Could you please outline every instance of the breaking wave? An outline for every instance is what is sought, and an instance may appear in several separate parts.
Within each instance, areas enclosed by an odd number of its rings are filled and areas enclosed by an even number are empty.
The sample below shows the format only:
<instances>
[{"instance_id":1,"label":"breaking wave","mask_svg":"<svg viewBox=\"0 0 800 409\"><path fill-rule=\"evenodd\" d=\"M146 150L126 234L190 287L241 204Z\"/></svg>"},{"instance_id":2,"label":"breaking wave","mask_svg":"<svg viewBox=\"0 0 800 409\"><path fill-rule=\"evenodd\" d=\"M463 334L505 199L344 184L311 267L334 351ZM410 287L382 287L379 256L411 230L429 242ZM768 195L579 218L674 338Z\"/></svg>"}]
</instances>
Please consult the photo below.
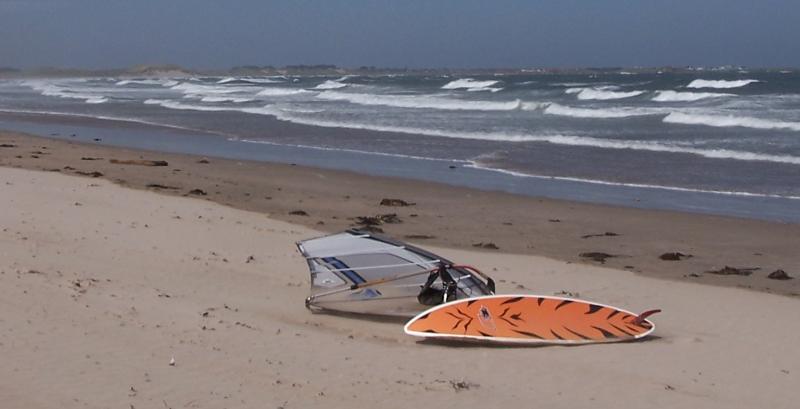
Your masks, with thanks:
<instances>
[{"instance_id":1,"label":"breaking wave","mask_svg":"<svg viewBox=\"0 0 800 409\"><path fill-rule=\"evenodd\" d=\"M564 82L560 83L554 83L550 84L551 86L568 87L585 87L595 85L597 85L597 83L582 82ZM576 88L579 89L581 88Z\"/></svg>"},{"instance_id":2,"label":"breaking wave","mask_svg":"<svg viewBox=\"0 0 800 409\"><path fill-rule=\"evenodd\" d=\"M691 102L711 98L733 97L737 95L734 94L720 93L692 92L679 92L671 90L663 90L661 91L656 91L656 95L652 99L652 101L661 102Z\"/></svg>"},{"instance_id":3,"label":"breaking wave","mask_svg":"<svg viewBox=\"0 0 800 409\"><path fill-rule=\"evenodd\" d=\"M254 99L250 98L238 98L234 97L216 96L206 96L199 99L203 102L207 102L211 103L218 102L223 102L242 103L254 101Z\"/></svg>"},{"instance_id":4,"label":"breaking wave","mask_svg":"<svg viewBox=\"0 0 800 409\"><path fill-rule=\"evenodd\" d=\"M128 79L126 80L121 80L115 83L116 86L124 86L133 84L136 85L157 85L165 87L171 87L175 86L179 84L179 82L174 80L156 79Z\"/></svg>"},{"instance_id":5,"label":"breaking wave","mask_svg":"<svg viewBox=\"0 0 800 409\"><path fill-rule=\"evenodd\" d=\"M628 98L638 96L644 93L646 91L616 91L594 88L571 88L564 91L569 94L576 93L579 100L611 100Z\"/></svg>"},{"instance_id":6,"label":"breaking wave","mask_svg":"<svg viewBox=\"0 0 800 409\"><path fill-rule=\"evenodd\" d=\"M487 87L483 88L470 88L466 89L466 91L471 92L477 92L488 91L493 93L498 92L503 90L503 88L495 87Z\"/></svg>"},{"instance_id":7,"label":"breaking wave","mask_svg":"<svg viewBox=\"0 0 800 409\"><path fill-rule=\"evenodd\" d=\"M787 155L777 155L722 149L703 149L649 141L638 141L614 140L589 137L558 135L540 135L488 132L484 133L451 131L406 127L375 125L353 122L322 120L304 117L296 117L288 115L261 112L270 115L274 115L277 119L301 124L326 127L358 129L453 138L496 141L517 142L544 142L560 145L590 147L608 149L635 150L659 152L691 154L714 159L726 159L746 161L760 161L800 165L800 157Z\"/></svg>"},{"instance_id":8,"label":"breaking wave","mask_svg":"<svg viewBox=\"0 0 800 409\"><path fill-rule=\"evenodd\" d=\"M442 86L441 89L452 90L465 89L468 91L487 91L496 92L502 90L502 88L492 88L492 86L499 83L499 81L493 80L480 81L469 78L465 78L452 81Z\"/></svg>"},{"instance_id":9,"label":"breaking wave","mask_svg":"<svg viewBox=\"0 0 800 409\"><path fill-rule=\"evenodd\" d=\"M324 90L337 89L345 87L349 84L338 82L347 78L343 77L337 80L327 80L312 89Z\"/></svg>"},{"instance_id":10,"label":"breaking wave","mask_svg":"<svg viewBox=\"0 0 800 409\"><path fill-rule=\"evenodd\" d=\"M304 116L298 116L271 106L255 107L205 106L185 104L170 100L147 99L144 103L159 105L166 108L184 110L213 111L230 111L272 116L280 120L308 125L327 127L357 129L452 138L513 142L543 142L560 145L590 147L608 149L633 150L691 154L714 159L728 159L746 161L760 161L800 165L800 156L779 155L723 149L705 149L663 142L631 140L620 140L578 136L560 135L544 135L497 132L477 132L445 130L383 125L344 121L322 120Z\"/></svg>"},{"instance_id":11,"label":"breaking wave","mask_svg":"<svg viewBox=\"0 0 800 409\"><path fill-rule=\"evenodd\" d=\"M227 84L231 83L236 84L265 84L280 83L283 81L278 81L270 78L252 77L229 77L218 80L220 81L215 82L218 84Z\"/></svg>"},{"instance_id":12,"label":"breaking wave","mask_svg":"<svg viewBox=\"0 0 800 409\"><path fill-rule=\"evenodd\" d=\"M650 115L663 114L664 112L658 109L638 108L605 108L601 109L581 108L565 106L551 102L544 110L544 114L581 118L624 118L638 116L645 116Z\"/></svg>"},{"instance_id":13,"label":"breaking wave","mask_svg":"<svg viewBox=\"0 0 800 409\"><path fill-rule=\"evenodd\" d=\"M793 122L737 116L708 115L690 114L676 112L672 112L663 119L663 122L668 123L694 125L703 125L717 127L744 127L756 129L768 130L785 129L795 131L800 131L800 122Z\"/></svg>"},{"instance_id":14,"label":"breaking wave","mask_svg":"<svg viewBox=\"0 0 800 409\"><path fill-rule=\"evenodd\" d=\"M84 100L85 103L90 104L100 104L108 102L108 98L102 95L83 93L74 91L64 87L47 82L31 81L24 82L24 84L39 92L44 96L53 96L63 98Z\"/></svg>"},{"instance_id":15,"label":"breaking wave","mask_svg":"<svg viewBox=\"0 0 800 409\"><path fill-rule=\"evenodd\" d=\"M166 108L180 110L186 110L207 111L211 112L228 111L238 111L238 108L229 107L209 106L186 104L177 101L156 99L147 99L142 103L149 105L159 105Z\"/></svg>"},{"instance_id":16,"label":"breaking wave","mask_svg":"<svg viewBox=\"0 0 800 409\"><path fill-rule=\"evenodd\" d=\"M758 80L753 79L737 80L711 80L695 79L685 87L690 88L712 88L723 89L736 88L743 87L752 83L761 82Z\"/></svg>"},{"instance_id":17,"label":"breaking wave","mask_svg":"<svg viewBox=\"0 0 800 409\"><path fill-rule=\"evenodd\" d=\"M495 101L463 100L423 95L388 95L348 93L333 91L326 91L319 94L316 98L333 101L346 101L355 104L373 106L386 106L404 108L450 110L502 111L514 110L520 107L520 100L508 101Z\"/></svg>"},{"instance_id":18,"label":"breaking wave","mask_svg":"<svg viewBox=\"0 0 800 409\"><path fill-rule=\"evenodd\" d=\"M311 93L313 92L304 89L284 88L270 87L268 88L264 88L255 95L262 96L286 96Z\"/></svg>"},{"instance_id":19,"label":"breaking wave","mask_svg":"<svg viewBox=\"0 0 800 409\"><path fill-rule=\"evenodd\" d=\"M231 87L196 84L185 82L173 86L169 89L181 91L185 94L203 95L206 94L227 94L243 92L251 92L253 88L247 87Z\"/></svg>"},{"instance_id":20,"label":"breaking wave","mask_svg":"<svg viewBox=\"0 0 800 409\"><path fill-rule=\"evenodd\" d=\"M280 111L274 109L269 105L261 107L240 107L230 106L204 105L184 104L184 103L168 99L149 99L144 101L145 104L150 105L158 105L165 108L182 110L187 111L224 112L240 112L248 114L267 115L276 116L280 114Z\"/></svg>"}]
</instances>

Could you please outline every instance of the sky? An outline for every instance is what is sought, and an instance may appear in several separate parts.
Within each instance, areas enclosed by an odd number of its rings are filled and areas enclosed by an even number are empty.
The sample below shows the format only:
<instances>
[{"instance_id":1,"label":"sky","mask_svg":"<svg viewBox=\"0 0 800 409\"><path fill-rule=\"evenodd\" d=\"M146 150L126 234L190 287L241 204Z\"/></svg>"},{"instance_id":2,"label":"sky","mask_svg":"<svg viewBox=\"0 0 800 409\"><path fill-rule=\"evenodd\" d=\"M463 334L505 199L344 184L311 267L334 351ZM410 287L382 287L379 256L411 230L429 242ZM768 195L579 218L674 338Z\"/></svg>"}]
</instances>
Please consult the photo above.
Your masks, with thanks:
<instances>
[{"instance_id":1,"label":"sky","mask_svg":"<svg viewBox=\"0 0 800 409\"><path fill-rule=\"evenodd\" d=\"M37 67L109 68L148 64L176 64L191 68L210 69L247 65L333 64L344 67L372 66L420 68L678 66L744 65L754 67L800 67L800 0L485 0L285 0L0 0L0 67L32 68Z\"/></svg>"}]
</instances>

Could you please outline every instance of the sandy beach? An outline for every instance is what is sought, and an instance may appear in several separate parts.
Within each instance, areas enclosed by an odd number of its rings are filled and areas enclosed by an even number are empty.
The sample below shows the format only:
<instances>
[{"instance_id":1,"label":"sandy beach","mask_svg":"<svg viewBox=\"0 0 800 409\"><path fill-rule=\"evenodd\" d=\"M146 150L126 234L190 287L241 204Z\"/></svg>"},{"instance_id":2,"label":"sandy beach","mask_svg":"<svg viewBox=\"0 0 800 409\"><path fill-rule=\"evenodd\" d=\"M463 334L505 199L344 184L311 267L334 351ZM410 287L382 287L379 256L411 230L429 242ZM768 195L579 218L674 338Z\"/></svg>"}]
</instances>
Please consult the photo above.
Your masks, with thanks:
<instances>
[{"instance_id":1,"label":"sandy beach","mask_svg":"<svg viewBox=\"0 0 800 409\"><path fill-rule=\"evenodd\" d=\"M774 267L796 274L796 226L736 219L582 205L295 167L196 158L80 145L4 133L0 172L0 297L3 314L0 318L0 400L10 407L42 408L317 407L460 407L541 404L550 407L699 407L710 408L795 407L800 358L795 352L800 326L795 316L800 298L737 288L743 286L790 294L797 280L775 281L762 277ZM397 213L404 223L377 225L396 237L430 234L436 238L415 241L451 259L478 266L498 280L500 293L567 294L636 311L660 307L655 336L643 342L575 347L508 348L462 347L425 343L404 335L400 323L371 321L309 313L303 306L308 284L307 269L293 242L349 227L359 215ZM701 273L706 265L763 266L750 276L719 276ZM576 253L595 250L630 255L608 259L605 264L580 260ZM170 166L119 165L108 162L112 160L167 160ZM660 261L658 254L679 250L696 256L676 262ZM383 195L417 203L403 208L378 205ZM499 250L472 247L479 242L494 242ZM579 237L614 230L620 236ZM76 172L101 172L103 177L74 176ZM662 263L680 267L681 273L668 273ZM59 168L59 172L12 168ZM153 182L170 188L143 189ZM206 195L183 195L200 188ZM290 215L295 210L304 210L309 216ZM470 206L453 207L456 198ZM681 277L696 271L700 277Z\"/></svg>"},{"instance_id":2,"label":"sandy beach","mask_svg":"<svg viewBox=\"0 0 800 409\"><path fill-rule=\"evenodd\" d=\"M800 326L794 316L800 299L745 290L662 280L620 270L537 257L433 247L438 253L482 267L500 280L499 292L571 293L634 310L659 307L665 311L656 317L656 336L644 342L576 347L508 348L459 347L422 343L403 334L399 323L360 320L310 313L301 302L307 291L307 270L292 243L323 232L195 198L174 197L121 187L105 180L0 167L2 189L0 291L3 315L0 319L0 399L8 407L44 408L161 407L397 407L422 406L459 407L517 405L521 402L557 407L614 407L794 408L800 361L795 352Z\"/></svg>"},{"instance_id":3,"label":"sandy beach","mask_svg":"<svg viewBox=\"0 0 800 409\"><path fill-rule=\"evenodd\" d=\"M752 2L366 2L216 2L0 1L0 51L0 409L518 409L800 409L800 85L800 2L774 2L765 7Z\"/></svg>"},{"instance_id":4,"label":"sandy beach","mask_svg":"<svg viewBox=\"0 0 800 409\"><path fill-rule=\"evenodd\" d=\"M612 267L651 276L688 282L739 287L794 296L800 295L800 280L774 280L766 277L778 269L792 276L800 275L797 247L800 242L800 225L727 217L589 204L484 191L404 179L369 176L348 172L261 162L242 161L126 149L101 145L103 141L87 144L6 132L0 133L0 165L50 171L109 180L123 186L177 196L187 195L244 210L259 212L275 219L325 232L337 232L353 227L363 227L358 218L395 214L394 223L382 223L373 227L399 239L409 240L423 246L447 247L483 253L506 253L543 256L567 262ZM165 161L168 166L142 166L110 162L131 159ZM737 268L742 275L708 274L726 266ZM381 206L382 199L400 199L411 206ZM580 256L587 253L603 253L611 256L600 260ZM682 253L680 260L661 260L664 253Z\"/></svg>"}]
</instances>

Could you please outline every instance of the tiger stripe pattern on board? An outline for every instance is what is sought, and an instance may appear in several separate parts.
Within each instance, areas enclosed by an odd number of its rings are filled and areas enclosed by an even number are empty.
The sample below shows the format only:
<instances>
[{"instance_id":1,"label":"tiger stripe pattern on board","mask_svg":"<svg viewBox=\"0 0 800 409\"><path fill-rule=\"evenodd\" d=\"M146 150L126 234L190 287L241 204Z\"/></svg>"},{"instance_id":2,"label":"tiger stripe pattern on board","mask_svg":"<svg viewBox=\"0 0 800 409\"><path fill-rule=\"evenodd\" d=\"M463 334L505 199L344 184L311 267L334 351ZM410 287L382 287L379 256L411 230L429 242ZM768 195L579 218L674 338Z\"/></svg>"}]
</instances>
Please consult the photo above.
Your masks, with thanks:
<instances>
[{"instance_id":1,"label":"tiger stripe pattern on board","mask_svg":"<svg viewBox=\"0 0 800 409\"><path fill-rule=\"evenodd\" d=\"M615 342L636 339L653 331L653 324L646 319L638 319L634 314L608 306L596 304L586 301L544 296L488 296L459 301L436 307L410 321L406 327L406 332L413 335L428 334L432 336L445 336L494 338L547 343L570 343Z\"/></svg>"}]
</instances>

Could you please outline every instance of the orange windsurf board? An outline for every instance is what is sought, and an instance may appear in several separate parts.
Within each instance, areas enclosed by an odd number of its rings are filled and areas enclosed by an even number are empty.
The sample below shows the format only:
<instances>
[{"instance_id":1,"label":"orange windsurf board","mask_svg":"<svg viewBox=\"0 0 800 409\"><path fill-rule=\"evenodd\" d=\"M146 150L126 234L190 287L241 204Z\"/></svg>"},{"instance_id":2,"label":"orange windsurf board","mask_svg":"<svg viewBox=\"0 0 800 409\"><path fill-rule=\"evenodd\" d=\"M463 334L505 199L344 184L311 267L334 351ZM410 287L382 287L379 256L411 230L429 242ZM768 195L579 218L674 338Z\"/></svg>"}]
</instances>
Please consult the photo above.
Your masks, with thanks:
<instances>
[{"instance_id":1,"label":"orange windsurf board","mask_svg":"<svg viewBox=\"0 0 800 409\"><path fill-rule=\"evenodd\" d=\"M653 332L654 324L646 318L659 310L649 311L639 315L613 307L582 300L550 296L528 295L494 295L454 301L434 307L416 316L405 325L404 329L407 334L414 336L499 343L530 344L574 344L628 341L644 337Z\"/></svg>"}]
</instances>

